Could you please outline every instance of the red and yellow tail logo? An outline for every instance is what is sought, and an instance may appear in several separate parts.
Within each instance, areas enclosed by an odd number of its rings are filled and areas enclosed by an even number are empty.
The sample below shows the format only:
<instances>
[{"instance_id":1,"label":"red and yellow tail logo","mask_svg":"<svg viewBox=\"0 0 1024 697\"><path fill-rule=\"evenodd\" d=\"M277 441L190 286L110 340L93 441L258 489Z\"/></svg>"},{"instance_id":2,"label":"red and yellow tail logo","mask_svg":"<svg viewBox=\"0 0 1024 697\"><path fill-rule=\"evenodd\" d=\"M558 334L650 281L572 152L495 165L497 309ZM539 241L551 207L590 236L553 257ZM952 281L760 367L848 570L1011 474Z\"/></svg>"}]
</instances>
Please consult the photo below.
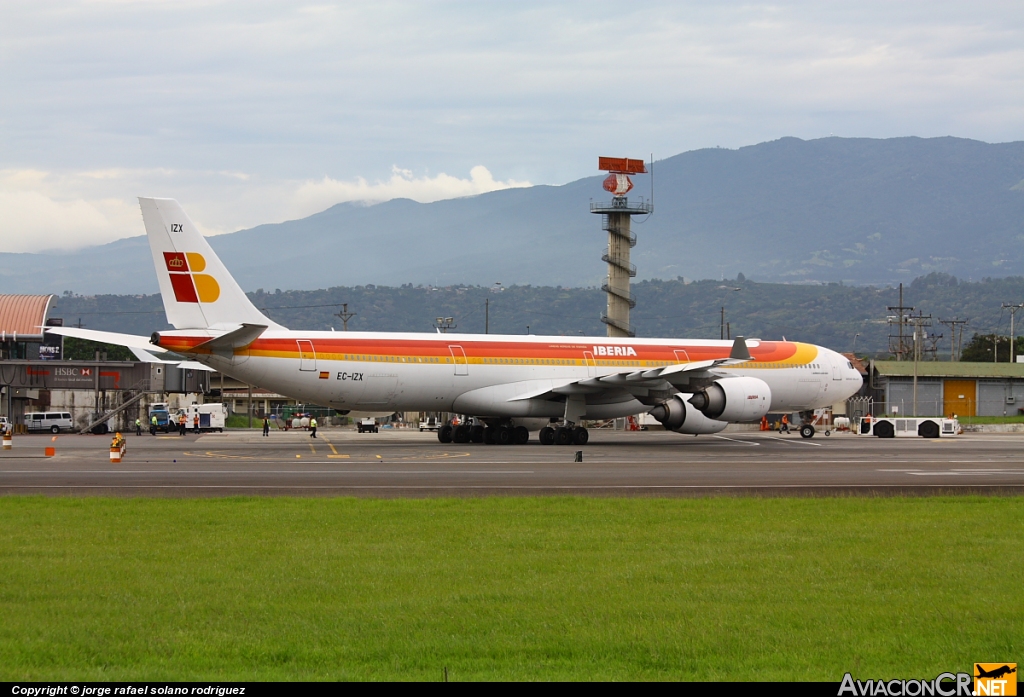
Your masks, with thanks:
<instances>
[{"instance_id":1,"label":"red and yellow tail logo","mask_svg":"<svg viewBox=\"0 0 1024 697\"><path fill-rule=\"evenodd\" d=\"M206 263L205 258L199 253L164 252L165 263L169 274L176 301L188 303L211 303L216 301L221 293L219 285L214 277L200 272L205 271Z\"/></svg>"}]
</instances>

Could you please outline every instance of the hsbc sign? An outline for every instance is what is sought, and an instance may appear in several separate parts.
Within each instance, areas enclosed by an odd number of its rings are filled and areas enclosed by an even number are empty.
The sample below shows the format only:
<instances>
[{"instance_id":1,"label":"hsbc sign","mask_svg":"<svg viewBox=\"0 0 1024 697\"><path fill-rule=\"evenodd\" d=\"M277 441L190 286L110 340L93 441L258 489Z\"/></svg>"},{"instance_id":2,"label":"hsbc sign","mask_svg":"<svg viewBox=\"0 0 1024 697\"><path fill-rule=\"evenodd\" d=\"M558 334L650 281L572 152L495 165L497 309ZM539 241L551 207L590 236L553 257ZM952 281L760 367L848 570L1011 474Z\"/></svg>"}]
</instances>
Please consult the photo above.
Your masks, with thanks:
<instances>
[{"instance_id":1,"label":"hsbc sign","mask_svg":"<svg viewBox=\"0 0 1024 697\"><path fill-rule=\"evenodd\" d=\"M93 368L70 368L58 367L51 370L56 377L62 377L66 379L73 379L77 377L93 377Z\"/></svg>"},{"instance_id":2,"label":"hsbc sign","mask_svg":"<svg viewBox=\"0 0 1024 697\"><path fill-rule=\"evenodd\" d=\"M25 365L17 370L12 384L17 387L48 389L94 389L98 386L102 390L130 389L149 377L149 364L144 363L134 366L125 363L115 364L83 365L56 361L46 361Z\"/></svg>"}]
</instances>

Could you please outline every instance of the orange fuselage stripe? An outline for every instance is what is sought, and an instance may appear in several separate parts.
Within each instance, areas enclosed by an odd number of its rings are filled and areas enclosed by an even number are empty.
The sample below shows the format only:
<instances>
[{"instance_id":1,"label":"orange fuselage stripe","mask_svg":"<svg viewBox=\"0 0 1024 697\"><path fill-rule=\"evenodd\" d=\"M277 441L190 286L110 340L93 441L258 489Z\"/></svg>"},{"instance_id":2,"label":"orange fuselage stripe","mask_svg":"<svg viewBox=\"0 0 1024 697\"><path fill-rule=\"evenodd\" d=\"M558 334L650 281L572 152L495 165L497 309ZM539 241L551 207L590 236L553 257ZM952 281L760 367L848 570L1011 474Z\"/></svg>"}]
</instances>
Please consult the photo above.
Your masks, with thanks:
<instances>
[{"instance_id":1,"label":"orange fuselage stripe","mask_svg":"<svg viewBox=\"0 0 1024 697\"><path fill-rule=\"evenodd\" d=\"M486 341L456 342L416 339L361 339L327 338L309 339L270 338L257 340L246 349L251 356L299 359L305 352L300 353L297 341L311 342L315 357L322 360L353 361L388 359L397 362L452 362L453 352L449 346L462 347L453 351L460 363L464 351L467 362L484 364L526 361L560 361L555 365L584 365L592 359L597 365L636 365L641 367L656 364L663 365L723 358L729 356L730 346L694 346L683 343L660 345L630 345L636 355L599 355L595 349L603 344L568 342L543 344L532 342ZM762 341L757 347L749 348L755 364L777 364L781 367L804 364L815 358L817 351L813 346L794 342ZM160 345L170 350L189 352L192 347L207 341L209 337L164 336ZM625 352L626 346L620 346L620 351Z\"/></svg>"}]
</instances>

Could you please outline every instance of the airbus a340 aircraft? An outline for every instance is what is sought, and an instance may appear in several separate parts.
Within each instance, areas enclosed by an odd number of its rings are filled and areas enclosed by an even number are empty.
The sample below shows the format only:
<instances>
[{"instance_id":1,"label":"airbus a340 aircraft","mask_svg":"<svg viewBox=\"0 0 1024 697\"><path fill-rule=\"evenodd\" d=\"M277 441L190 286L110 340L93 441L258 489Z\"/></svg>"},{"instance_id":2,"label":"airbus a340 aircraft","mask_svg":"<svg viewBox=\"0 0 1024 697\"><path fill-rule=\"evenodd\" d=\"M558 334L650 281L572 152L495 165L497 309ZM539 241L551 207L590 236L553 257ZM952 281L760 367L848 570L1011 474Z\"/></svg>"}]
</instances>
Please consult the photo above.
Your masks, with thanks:
<instances>
[{"instance_id":1,"label":"airbus a340 aircraft","mask_svg":"<svg viewBox=\"0 0 1024 697\"><path fill-rule=\"evenodd\" d=\"M149 338L65 327L48 330L171 356L185 356L239 380L314 404L328 405L340 411L445 411L475 416L487 427L447 426L438 433L441 441L525 444L536 429L543 444L585 444L588 438L583 419L606 419L649 412L668 429L688 435L718 433L731 422L755 422L767 413L807 410L843 401L860 389L862 377L844 357L820 346L788 341L730 341L585 337L357 332L309 332L288 330L265 316L251 303L176 200L139 198L168 321L176 330L155 333Z\"/></svg>"}]
</instances>

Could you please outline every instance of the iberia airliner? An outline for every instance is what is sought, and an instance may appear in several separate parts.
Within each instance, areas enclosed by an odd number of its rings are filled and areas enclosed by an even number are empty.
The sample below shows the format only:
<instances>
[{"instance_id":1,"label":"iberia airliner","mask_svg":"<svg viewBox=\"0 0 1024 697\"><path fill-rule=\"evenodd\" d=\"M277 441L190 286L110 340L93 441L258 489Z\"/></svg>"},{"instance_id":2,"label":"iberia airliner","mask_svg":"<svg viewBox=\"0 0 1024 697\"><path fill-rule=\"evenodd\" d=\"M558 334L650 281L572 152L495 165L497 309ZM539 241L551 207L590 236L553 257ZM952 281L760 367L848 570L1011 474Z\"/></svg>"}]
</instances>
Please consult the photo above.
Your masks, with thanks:
<instances>
[{"instance_id":1,"label":"iberia airliner","mask_svg":"<svg viewBox=\"0 0 1024 697\"><path fill-rule=\"evenodd\" d=\"M718 433L731 422L757 422L765 413L808 410L840 402L859 391L863 379L846 359L834 351L807 343L737 339L733 341L583 337L359 332L309 332L289 330L266 317L249 300L175 199L139 198L168 321L175 329L148 338L65 327L51 331L192 359L236 379L310 403L328 405L342 412L443 411L475 416L479 425L446 426L438 432L441 442L527 443L532 430L538 430L541 444L585 444L589 436L582 420L615 418L649 412L668 429L685 434Z\"/></svg>"}]
</instances>

